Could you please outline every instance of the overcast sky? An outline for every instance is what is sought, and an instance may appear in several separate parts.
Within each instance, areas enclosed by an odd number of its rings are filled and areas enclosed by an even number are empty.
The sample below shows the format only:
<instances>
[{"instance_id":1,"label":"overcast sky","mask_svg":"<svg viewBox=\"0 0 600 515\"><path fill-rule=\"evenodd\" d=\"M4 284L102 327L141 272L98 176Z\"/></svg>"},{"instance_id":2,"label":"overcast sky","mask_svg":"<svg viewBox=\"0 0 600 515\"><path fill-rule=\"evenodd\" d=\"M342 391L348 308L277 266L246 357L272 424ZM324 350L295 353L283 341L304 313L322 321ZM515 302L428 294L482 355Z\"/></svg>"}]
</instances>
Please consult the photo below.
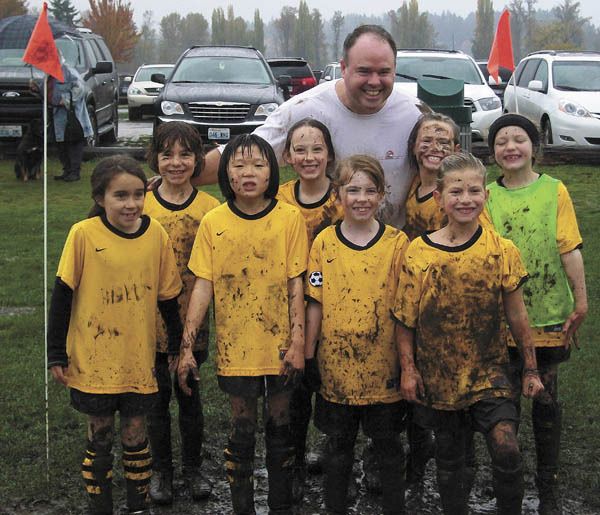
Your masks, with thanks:
<instances>
[{"instance_id":1,"label":"overcast sky","mask_svg":"<svg viewBox=\"0 0 600 515\"><path fill-rule=\"evenodd\" d=\"M268 0L264 3L245 0L178 0L172 4L168 1L162 0L129 0L134 10L136 24L141 25L142 13L146 10L152 10L154 14L154 19L157 24L162 17L172 12L177 12L181 15L185 15L189 12L199 12L205 16L209 22L213 9L219 7L226 9L228 5L233 5L236 16L241 16L248 21L252 20L255 8L259 8L263 21L267 22L278 17L282 7L286 5L297 7L299 0ZM380 15L392 9L396 9L402 4L402 0L372 0L368 2L364 0L329 0L325 2L316 0L306 0L310 9L318 8L325 19L329 19L337 9L345 13L356 13ZM477 0L419 0L420 11L428 11L434 13L440 13L445 10L449 10L459 15L464 16L471 12L476 10ZM585 17L591 17L594 24L600 27L600 0L580 0L580 14ZM549 9L560 4L560 0L538 0L536 6L540 9ZM81 11L89 9L89 0L72 0L75 7ZM493 2L495 10L500 10L509 4L510 0L503 2L497 0ZM42 4L41 0L30 0L29 5Z\"/></svg>"}]
</instances>

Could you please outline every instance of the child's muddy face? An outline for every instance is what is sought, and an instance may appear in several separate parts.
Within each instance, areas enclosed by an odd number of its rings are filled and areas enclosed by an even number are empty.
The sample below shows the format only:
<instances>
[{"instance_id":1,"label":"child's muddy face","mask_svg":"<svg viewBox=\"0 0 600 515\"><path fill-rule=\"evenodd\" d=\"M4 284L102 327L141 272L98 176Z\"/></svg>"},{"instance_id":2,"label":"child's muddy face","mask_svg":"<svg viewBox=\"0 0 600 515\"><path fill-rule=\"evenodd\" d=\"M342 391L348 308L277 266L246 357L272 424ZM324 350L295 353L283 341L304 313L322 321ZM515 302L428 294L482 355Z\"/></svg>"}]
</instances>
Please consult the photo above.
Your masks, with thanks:
<instances>
[{"instance_id":1,"label":"child's muddy face","mask_svg":"<svg viewBox=\"0 0 600 515\"><path fill-rule=\"evenodd\" d=\"M437 171L444 157L453 153L456 151L456 145L454 144L452 127L447 123L436 121L430 121L424 123L419 129L413 151L420 169L432 171Z\"/></svg>"},{"instance_id":2,"label":"child's muddy face","mask_svg":"<svg viewBox=\"0 0 600 515\"><path fill-rule=\"evenodd\" d=\"M482 211L487 197L483 174L479 170L471 169L459 170L446 173L443 180L443 189L441 193L436 192L435 196L450 222L461 224L470 223L477 219Z\"/></svg>"},{"instance_id":3,"label":"child's muddy face","mask_svg":"<svg viewBox=\"0 0 600 515\"><path fill-rule=\"evenodd\" d=\"M327 166L329 159L328 149L322 133L319 129L307 126L303 126L295 130L292 136L289 150L285 152L285 159L286 163L292 166L301 179L307 181L320 179L325 176Z\"/></svg>"},{"instance_id":4,"label":"child's muddy face","mask_svg":"<svg viewBox=\"0 0 600 515\"><path fill-rule=\"evenodd\" d=\"M496 135L494 142L494 152L496 163L505 171L511 172L530 168L532 164L533 148L531 140L525 130L517 126L508 126L500 129Z\"/></svg>"},{"instance_id":5,"label":"child's muddy face","mask_svg":"<svg viewBox=\"0 0 600 515\"><path fill-rule=\"evenodd\" d=\"M196 155L190 150L184 147L177 141L169 148L164 149L158 153L158 170L163 180L171 185L176 186L187 183L191 178L196 166Z\"/></svg>"},{"instance_id":6,"label":"child's muddy face","mask_svg":"<svg viewBox=\"0 0 600 515\"><path fill-rule=\"evenodd\" d=\"M228 175L231 187L237 199L248 199L263 198L269 184L270 170L269 163L258 147L252 146L249 152L243 152L241 148L237 150L230 161L228 167Z\"/></svg>"}]
</instances>

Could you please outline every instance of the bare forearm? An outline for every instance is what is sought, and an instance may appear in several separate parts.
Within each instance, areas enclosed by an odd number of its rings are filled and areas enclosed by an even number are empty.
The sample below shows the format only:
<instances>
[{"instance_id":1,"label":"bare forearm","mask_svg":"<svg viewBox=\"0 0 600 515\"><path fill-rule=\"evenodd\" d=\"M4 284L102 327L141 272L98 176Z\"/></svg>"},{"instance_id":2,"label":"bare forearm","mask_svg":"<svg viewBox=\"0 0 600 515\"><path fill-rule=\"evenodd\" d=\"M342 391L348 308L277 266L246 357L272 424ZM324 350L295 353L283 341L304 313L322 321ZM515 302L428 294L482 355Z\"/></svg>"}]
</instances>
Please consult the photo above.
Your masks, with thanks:
<instances>
[{"instance_id":1,"label":"bare forearm","mask_svg":"<svg viewBox=\"0 0 600 515\"><path fill-rule=\"evenodd\" d=\"M303 284L301 276L291 279L287 282L288 291L288 297L291 343L293 345L298 345L302 347L302 352L304 352L305 326L305 314L303 294Z\"/></svg>"},{"instance_id":2,"label":"bare forearm","mask_svg":"<svg viewBox=\"0 0 600 515\"><path fill-rule=\"evenodd\" d=\"M576 249L572 251L561 255L561 260L569 281L570 282L575 300L576 309L579 311L587 312L588 303L587 302L587 296L583 258L580 249Z\"/></svg>"},{"instance_id":3,"label":"bare forearm","mask_svg":"<svg viewBox=\"0 0 600 515\"><path fill-rule=\"evenodd\" d=\"M322 316L322 304L312 301L308 303L306 310L306 321L305 354L305 358L309 359L313 358L315 353L317 340L318 340L321 330Z\"/></svg>"},{"instance_id":4,"label":"bare forearm","mask_svg":"<svg viewBox=\"0 0 600 515\"><path fill-rule=\"evenodd\" d=\"M190 297L184 329L181 350L184 352L191 352L195 342L202 323L205 317L213 295L213 287L212 282L201 278L197 278Z\"/></svg>"},{"instance_id":5,"label":"bare forearm","mask_svg":"<svg viewBox=\"0 0 600 515\"><path fill-rule=\"evenodd\" d=\"M206 154L205 157L204 167L199 175L191 178L191 183L196 186L215 184L218 182L218 170L221 154L218 149L213 149Z\"/></svg>"},{"instance_id":6,"label":"bare forearm","mask_svg":"<svg viewBox=\"0 0 600 515\"><path fill-rule=\"evenodd\" d=\"M401 324L397 323L395 326L395 339L399 357L401 370L404 371L410 370L416 368L414 360L414 330L408 328Z\"/></svg>"},{"instance_id":7,"label":"bare forearm","mask_svg":"<svg viewBox=\"0 0 600 515\"><path fill-rule=\"evenodd\" d=\"M506 317L513 337L516 343L524 364L524 368L532 370L537 369L536 355L527 313L522 294L521 289L515 291L503 294L503 300Z\"/></svg>"}]
</instances>

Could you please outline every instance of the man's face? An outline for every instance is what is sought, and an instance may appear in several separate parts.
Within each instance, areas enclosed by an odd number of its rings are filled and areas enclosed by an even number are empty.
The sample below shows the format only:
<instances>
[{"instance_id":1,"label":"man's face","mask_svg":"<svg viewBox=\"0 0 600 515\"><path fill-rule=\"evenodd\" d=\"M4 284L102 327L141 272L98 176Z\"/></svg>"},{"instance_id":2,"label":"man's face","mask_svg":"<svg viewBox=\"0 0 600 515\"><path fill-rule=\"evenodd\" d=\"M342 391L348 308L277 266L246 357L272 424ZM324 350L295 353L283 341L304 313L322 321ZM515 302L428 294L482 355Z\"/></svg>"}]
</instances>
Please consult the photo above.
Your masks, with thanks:
<instances>
[{"instance_id":1,"label":"man's face","mask_svg":"<svg viewBox=\"0 0 600 515\"><path fill-rule=\"evenodd\" d=\"M345 90L342 101L352 111L358 114L371 114L379 112L392 92L395 76L395 56L392 49L386 41L372 34L367 33L360 36L348 52L347 58L340 61Z\"/></svg>"}]
</instances>

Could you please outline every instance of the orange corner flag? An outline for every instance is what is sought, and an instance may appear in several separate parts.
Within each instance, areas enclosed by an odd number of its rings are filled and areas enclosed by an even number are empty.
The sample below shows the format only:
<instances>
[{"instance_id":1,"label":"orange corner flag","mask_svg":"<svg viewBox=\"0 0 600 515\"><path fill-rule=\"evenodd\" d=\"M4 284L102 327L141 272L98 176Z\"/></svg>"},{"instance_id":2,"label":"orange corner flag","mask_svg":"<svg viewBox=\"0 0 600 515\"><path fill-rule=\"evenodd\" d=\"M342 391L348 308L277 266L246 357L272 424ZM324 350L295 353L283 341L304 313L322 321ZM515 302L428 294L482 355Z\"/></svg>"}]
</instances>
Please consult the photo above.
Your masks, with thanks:
<instances>
[{"instance_id":1,"label":"orange corner flag","mask_svg":"<svg viewBox=\"0 0 600 515\"><path fill-rule=\"evenodd\" d=\"M502 67L514 71L515 67L514 63L512 41L510 27L510 12L506 8L502 13L499 20L496 32L488 60L487 68L490 74L498 84L500 83L499 74L499 68Z\"/></svg>"},{"instance_id":2,"label":"orange corner flag","mask_svg":"<svg viewBox=\"0 0 600 515\"><path fill-rule=\"evenodd\" d=\"M58 52L47 17L47 3L44 1L41 15L37 21L29 41L22 60L27 63L54 77L61 82L65 82Z\"/></svg>"}]
</instances>

